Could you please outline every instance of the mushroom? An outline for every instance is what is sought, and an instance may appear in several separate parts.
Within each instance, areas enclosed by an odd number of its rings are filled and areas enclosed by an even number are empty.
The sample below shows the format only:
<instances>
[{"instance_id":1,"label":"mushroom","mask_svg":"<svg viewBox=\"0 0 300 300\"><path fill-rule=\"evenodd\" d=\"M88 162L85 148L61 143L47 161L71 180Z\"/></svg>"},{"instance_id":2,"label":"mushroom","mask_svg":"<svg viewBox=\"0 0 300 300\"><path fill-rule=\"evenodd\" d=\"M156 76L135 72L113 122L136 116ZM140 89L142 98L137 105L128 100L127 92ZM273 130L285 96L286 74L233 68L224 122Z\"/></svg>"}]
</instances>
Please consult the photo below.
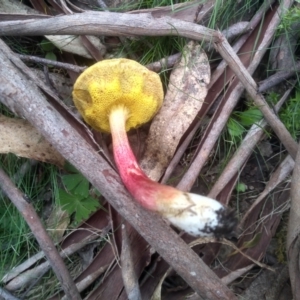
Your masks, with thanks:
<instances>
[{"instance_id":1,"label":"mushroom","mask_svg":"<svg viewBox=\"0 0 300 300\"><path fill-rule=\"evenodd\" d=\"M139 166L129 144L127 136L127 131L151 120L162 105L163 97L163 89L159 76L138 63L128 59L121 58L101 61L86 69L79 77L74 85L73 96L75 105L87 123L96 130L107 132L111 132L112 136L114 158L123 183L135 200L147 209L157 212L178 228L194 236L214 236L219 237L231 233L236 225L236 221L231 211L217 201L200 195L180 191L173 187L157 183L146 176Z\"/></svg>"}]
</instances>

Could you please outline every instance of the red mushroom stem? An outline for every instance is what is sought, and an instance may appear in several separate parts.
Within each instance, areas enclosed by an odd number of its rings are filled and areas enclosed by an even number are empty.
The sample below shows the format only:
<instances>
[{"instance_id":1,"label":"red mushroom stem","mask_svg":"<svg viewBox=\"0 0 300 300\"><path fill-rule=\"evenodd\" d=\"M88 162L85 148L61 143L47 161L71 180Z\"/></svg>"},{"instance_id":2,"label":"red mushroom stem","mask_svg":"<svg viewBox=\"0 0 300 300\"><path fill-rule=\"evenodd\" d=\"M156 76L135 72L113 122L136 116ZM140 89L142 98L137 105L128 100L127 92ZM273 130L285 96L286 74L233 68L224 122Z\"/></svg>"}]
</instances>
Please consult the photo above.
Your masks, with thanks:
<instances>
[{"instance_id":1,"label":"red mushroom stem","mask_svg":"<svg viewBox=\"0 0 300 300\"><path fill-rule=\"evenodd\" d=\"M113 149L115 162L119 171L119 173L124 184L130 193L141 205L150 210L162 212L166 207L163 203L167 202L171 202L172 198L179 192L176 189L169 186L162 185L148 178L140 168L132 151L129 143L125 127L126 121L129 116L128 110L123 106L117 106L112 109L109 116L109 119L113 142Z\"/></svg>"}]
</instances>

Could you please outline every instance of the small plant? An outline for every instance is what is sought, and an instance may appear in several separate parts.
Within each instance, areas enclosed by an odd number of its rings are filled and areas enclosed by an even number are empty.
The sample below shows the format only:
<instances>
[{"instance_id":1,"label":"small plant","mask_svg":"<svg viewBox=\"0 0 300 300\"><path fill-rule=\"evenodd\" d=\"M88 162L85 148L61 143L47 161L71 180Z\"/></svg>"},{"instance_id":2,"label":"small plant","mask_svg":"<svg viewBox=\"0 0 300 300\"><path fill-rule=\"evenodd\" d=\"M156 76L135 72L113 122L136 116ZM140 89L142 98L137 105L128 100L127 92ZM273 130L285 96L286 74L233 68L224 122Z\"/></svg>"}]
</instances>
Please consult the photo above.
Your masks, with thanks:
<instances>
[{"instance_id":1,"label":"small plant","mask_svg":"<svg viewBox=\"0 0 300 300\"><path fill-rule=\"evenodd\" d=\"M239 111L233 112L232 116L229 119L227 125L227 130L233 141L237 142L236 141L241 139L243 135L249 127L258 122L263 118L263 116L261 112L258 108L254 107L251 107L244 111Z\"/></svg>"},{"instance_id":2,"label":"small plant","mask_svg":"<svg viewBox=\"0 0 300 300\"><path fill-rule=\"evenodd\" d=\"M297 139L300 135L300 90L296 91L295 97L289 100L285 107L281 110L280 115L279 113L280 118L286 127L293 137L295 139Z\"/></svg>"},{"instance_id":3,"label":"small plant","mask_svg":"<svg viewBox=\"0 0 300 300\"><path fill-rule=\"evenodd\" d=\"M278 34L285 33L283 32L288 32L292 30L292 24L299 21L300 15L300 8L297 6L296 6L292 8L284 15L280 24L278 27ZM297 2L300 3L300 1L299 0L295 2Z\"/></svg>"},{"instance_id":4,"label":"small plant","mask_svg":"<svg viewBox=\"0 0 300 300\"><path fill-rule=\"evenodd\" d=\"M59 189L58 191L59 205L71 215L74 214L74 220L75 224L77 224L88 218L91 213L97 210L100 206L99 201L90 195L89 183L85 177L80 173L72 166L68 165L67 170L73 174L62 175L62 181L64 185L65 189ZM99 195L98 191L95 193Z\"/></svg>"},{"instance_id":5,"label":"small plant","mask_svg":"<svg viewBox=\"0 0 300 300\"><path fill-rule=\"evenodd\" d=\"M239 182L241 183L237 183L236 187L236 191L239 192L244 193L247 189L247 185L243 183Z\"/></svg>"},{"instance_id":6,"label":"small plant","mask_svg":"<svg viewBox=\"0 0 300 300\"><path fill-rule=\"evenodd\" d=\"M40 44L41 49L45 54L45 58L51 60L56 61L57 59L56 54L55 56L54 50L57 48L52 43L47 40L44 39Z\"/></svg>"}]
</instances>

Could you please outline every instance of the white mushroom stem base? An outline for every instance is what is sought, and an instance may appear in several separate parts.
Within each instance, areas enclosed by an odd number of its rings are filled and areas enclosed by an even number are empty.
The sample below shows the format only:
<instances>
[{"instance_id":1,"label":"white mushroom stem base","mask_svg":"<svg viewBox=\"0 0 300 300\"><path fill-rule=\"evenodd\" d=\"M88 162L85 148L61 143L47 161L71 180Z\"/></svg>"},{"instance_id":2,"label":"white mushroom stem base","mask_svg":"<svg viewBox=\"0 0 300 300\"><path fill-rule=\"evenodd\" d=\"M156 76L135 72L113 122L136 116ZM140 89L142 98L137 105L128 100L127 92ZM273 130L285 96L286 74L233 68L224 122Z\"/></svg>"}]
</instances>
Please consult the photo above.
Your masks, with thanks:
<instances>
[{"instance_id":1,"label":"white mushroom stem base","mask_svg":"<svg viewBox=\"0 0 300 300\"><path fill-rule=\"evenodd\" d=\"M129 111L123 106L116 106L110 111L109 119L113 142L114 158L122 180L124 184L134 199L147 209L160 213L163 217L167 219L176 227L194 236L214 236L219 237L231 233L236 225L236 221L231 211L215 200L195 194L182 192L172 187L160 184L148 178L140 168L130 147L125 128L126 121L130 116Z\"/></svg>"}]
</instances>

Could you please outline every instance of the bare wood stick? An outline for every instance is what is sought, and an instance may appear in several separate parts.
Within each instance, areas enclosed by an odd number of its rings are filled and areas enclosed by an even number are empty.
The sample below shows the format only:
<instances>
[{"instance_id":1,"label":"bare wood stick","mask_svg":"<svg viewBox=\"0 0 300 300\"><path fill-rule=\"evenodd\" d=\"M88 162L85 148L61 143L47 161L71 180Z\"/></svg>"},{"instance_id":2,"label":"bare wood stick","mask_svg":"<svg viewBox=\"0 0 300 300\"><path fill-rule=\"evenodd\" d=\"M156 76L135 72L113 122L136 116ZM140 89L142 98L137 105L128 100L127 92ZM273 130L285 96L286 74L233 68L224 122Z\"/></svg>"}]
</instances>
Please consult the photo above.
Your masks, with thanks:
<instances>
[{"instance_id":1,"label":"bare wood stick","mask_svg":"<svg viewBox=\"0 0 300 300\"><path fill-rule=\"evenodd\" d=\"M123 281L128 299L131 300L141 300L141 293L139 287L139 283L137 275L135 271L133 257L133 255L128 234L128 224L122 224L122 244L121 257L122 275Z\"/></svg>"},{"instance_id":2,"label":"bare wood stick","mask_svg":"<svg viewBox=\"0 0 300 300\"><path fill-rule=\"evenodd\" d=\"M60 62L38 57L37 56L27 55L22 55L20 54L18 55L22 61L26 61L38 63L46 65L52 65L58 68L62 68L68 70L79 73L84 71L86 68L87 67L82 67L67 63Z\"/></svg>"},{"instance_id":3,"label":"bare wood stick","mask_svg":"<svg viewBox=\"0 0 300 300\"><path fill-rule=\"evenodd\" d=\"M175 63L180 59L181 55L181 53L177 53L165 58L164 58L156 62L151 63L145 66L150 70L151 70L155 72L159 72L163 69L169 69L174 66Z\"/></svg>"},{"instance_id":4,"label":"bare wood stick","mask_svg":"<svg viewBox=\"0 0 300 300\"><path fill-rule=\"evenodd\" d=\"M1 22L0 31L0 36L7 35L15 36L24 35L65 35L69 34L82 35L102 35L125 36L140 36L144 35L151 36L183 36L191 39L215 42L218 40L218 33L211 29L189 22L183 21L169 17L165 17L155 18L151 13L133 14L127 14L107 12L93 12L88 12L70 15L59 16L47 19L35 19L19 21L11 21Z\"/></svg>"},{"instance_id":5,"label":"bare wood stick","mask_svg":"<svg viewBox=\"0 0 300 300\"><path fill-rule=\"evenodd\" d=\"M258 90L259 92L263 92L272 87L276 85L286 79L293 76L298 72L300 71L300 63L299 61L295 64L294 69L285 71L280 71L275 73L275 74L260 82L259 81L259 86Z\"/></svg>"},{"instance_id":6,"label":"bare wood stick","mask_svg":"<svg viewBox=\"0 0 300 300\"><path fill-rule=\"evenodd\" d=\"M1 168L0 171L0 186L4 192L10 199L22 215L26 221L39 244L41 248L44 252L64 291L68 298L69 299L81 299L78 291L67 269L54 244L44 227L39 218L32 205L25 200L25 196L18 189Z\"/></svg>"},{"instance_id":7,"label":"bare wood stick","mask_svg":"<svg viewBox=\"0 0 300 300\"><path fill-rule=\"evenodd\" d=\"M2 103L18 114L23 116L37 128L53 145L56 149L80 171L102 194L121 215L132 224L135 228L197 293L205 299L236 299L234 295L221 281L183 241L159 216L144 209L134 202L122 184L118 175L108 164L82 137L46 100L34 83L28 79L27 72L31 72L10 50L4 43L0 40L0 58L1 62L0 75L0 98Z\"/></svg>"}]
</instances>

